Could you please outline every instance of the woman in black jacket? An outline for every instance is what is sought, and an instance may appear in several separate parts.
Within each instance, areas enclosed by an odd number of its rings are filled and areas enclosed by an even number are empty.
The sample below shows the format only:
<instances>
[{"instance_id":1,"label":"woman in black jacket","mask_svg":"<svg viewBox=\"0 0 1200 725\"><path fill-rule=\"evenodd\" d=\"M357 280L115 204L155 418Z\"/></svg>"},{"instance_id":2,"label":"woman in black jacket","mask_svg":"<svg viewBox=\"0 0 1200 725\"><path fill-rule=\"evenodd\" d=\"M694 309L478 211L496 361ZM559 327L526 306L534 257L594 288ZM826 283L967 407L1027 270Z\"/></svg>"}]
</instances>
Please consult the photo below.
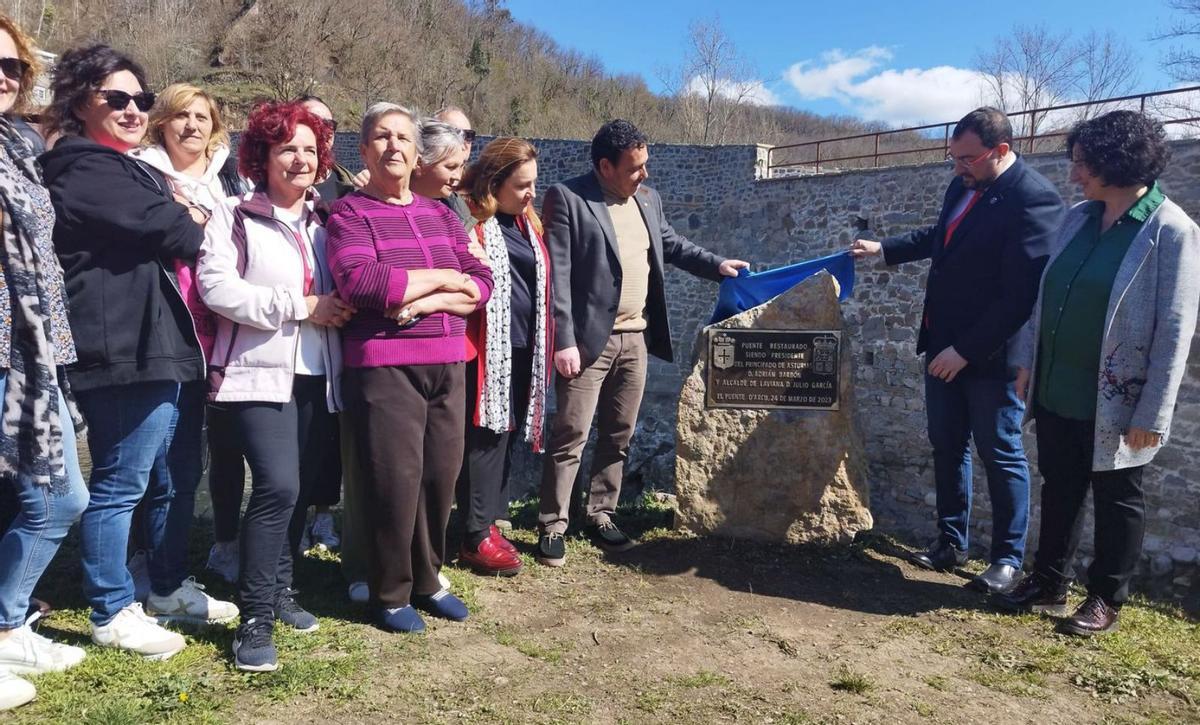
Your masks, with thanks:
<instances>
[{"instance_id":1,"label":"woman in black jacket","mask_svg":"<svg viewBox=\"0 0 1200 725\"><path fill-rule=\"evenodd\" d=\"M42 158L46 181L57 218L52 238L64 271L69 304L68 314L79 358L67 373L89 428L88 442L94 465L90 479L91 500L80 521L84 592L91 605L92 638L97 644L131 650L152 659L166 659L185 647L183 637L159 626L135 601L133 583L125 562L132 511L146 492L150 476L169 481L167 462L182 384L204 379L204 363L190 315L172 273L175 260L195 258L202 239L201 212L176 202L164 177L155 169L126 155L142 141L154 95L146 90L144 70L135 61L108 46L97 45L65 52L55 67L52 102L46 113L49 130L63 136Z\"/></svg>"}]
</instances>

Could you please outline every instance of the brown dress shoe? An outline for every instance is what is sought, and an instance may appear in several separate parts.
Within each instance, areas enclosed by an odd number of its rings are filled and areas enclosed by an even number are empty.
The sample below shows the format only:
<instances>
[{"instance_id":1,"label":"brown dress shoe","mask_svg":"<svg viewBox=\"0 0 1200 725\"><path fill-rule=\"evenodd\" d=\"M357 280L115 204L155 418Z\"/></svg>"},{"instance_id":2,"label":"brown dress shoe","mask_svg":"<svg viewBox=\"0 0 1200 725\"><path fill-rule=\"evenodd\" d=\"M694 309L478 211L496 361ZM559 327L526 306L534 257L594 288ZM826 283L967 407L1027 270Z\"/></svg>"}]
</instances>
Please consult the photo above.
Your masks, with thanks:
<instances>
[{"instance_id":1,"label":"brown dress shoe","mask_svg":"<svg viewBox=\"0 0 1200 725\"><path fill-rule=\"evenodd\" d=\"M1118 629L1119 617L1119 610L1109 605L1099 595L1089 595L1085 601L1078 607L1072 616L1062 621L1058 627L1061 632L1074 635L1088 637L1098 634L1111 632Z\"/></svg>"}]
</instances>

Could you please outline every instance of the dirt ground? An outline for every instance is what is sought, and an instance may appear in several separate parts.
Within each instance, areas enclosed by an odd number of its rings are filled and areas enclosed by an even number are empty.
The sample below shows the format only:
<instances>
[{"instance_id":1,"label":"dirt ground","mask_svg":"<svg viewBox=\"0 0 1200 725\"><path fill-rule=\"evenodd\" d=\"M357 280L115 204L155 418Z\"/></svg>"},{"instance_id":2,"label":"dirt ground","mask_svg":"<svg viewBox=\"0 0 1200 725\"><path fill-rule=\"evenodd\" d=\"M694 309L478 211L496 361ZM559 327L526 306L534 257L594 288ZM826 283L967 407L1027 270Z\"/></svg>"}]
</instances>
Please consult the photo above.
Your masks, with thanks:
<instances>
[{"instance_id":1,"label":"dirt ground","mask_svg":"<svg viewBox=\"0 0 1200 725\"><path fill-rule=\"evenodd\" d=\"M189 648L168 663L144 663L126 654L89 648L89 659L76 671L36 679L42 697L11 716L16 722L227 722L268 723L449 722L573 723L630 722L894 723L899 722L989 723L1200 722L1200 630L1186 614L1141 601L1126 608L1122 632L1105 641L1083 641L1055 635L1049 620L993 614L979 594L963 589L966 574L941 576L906 564L896 543L879 535L840 549L786 547L683 536L666 528L670 513L652 510L638 515L643 545L623 555L606 556L581 539L570 539L567 566L549 569L526 558L526 570L513 579L482 578L452 567L447 571L473 612L466 624L432 621L426 636L389 635L368 624L366 610L349 603L333 555L309 559L300 566L300 600L322 619L316 635L280 634L280 672L253 676L233 671L227 651L233 628L192 634ZM47 625L50 635L82 641L86 628L73 552L65 551L46 588L64 610ZM527 555L533 551L532 516L519 514L515 539ZM198 569L208 542L201 539L192 552ZM226 586L209 584L211 593L230 594Z\"/></svg>"}]
</instances>

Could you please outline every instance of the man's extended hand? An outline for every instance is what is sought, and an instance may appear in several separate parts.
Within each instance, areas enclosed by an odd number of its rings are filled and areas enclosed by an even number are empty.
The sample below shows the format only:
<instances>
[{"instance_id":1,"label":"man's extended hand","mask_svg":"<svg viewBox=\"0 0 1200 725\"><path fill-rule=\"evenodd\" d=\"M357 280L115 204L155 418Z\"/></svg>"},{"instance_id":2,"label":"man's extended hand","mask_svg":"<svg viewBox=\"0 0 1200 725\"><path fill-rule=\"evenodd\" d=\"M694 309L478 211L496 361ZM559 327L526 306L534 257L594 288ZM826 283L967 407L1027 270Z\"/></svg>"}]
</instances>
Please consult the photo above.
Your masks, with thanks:
<instances>
[{"instance_id":1,"label":"man's extended hand","mask_svg":"<svg viewBox=\"0 0 1200 725\"><path fill-rule=\"evenodd\" d=\"M968 361L957 352L951 345L938 354L931 362L928 369L930 375L941 379L947 382L952 382L962 369L967 365Z\"/></svg>"},{"instance_id":2,"label":"man's extended hand","mask_svg":"<svg viewBox=\"0 0 1200 725\"><path fill-rule=\"evenodd\" d=\"M734 277L738 276L738 270L742 269L749 268L749 263L745 261L734 259L728 259L720 264L719 269L720 274L727 277Z\"/></svg>"},{"instance_id":3,"label":"man's extended hand","mask_svg":"<svg viewBox=\"0 0 1200 725\"><path fill-rule=\"evenodd\" d=\"M568 379L577 377L581 371L581 362L578 347L572 347L557 351L554 355L554 361L555 367L559 374Z\"/></svg>"},{"instance_id":4,"label":"man's extended hand","mask_svg":"<svg viewBox=\"0 0 1200 725\"><path fill-rule=\"evenodd\" d=\"M851 256L856 259L876 256L880 254L882 250L882 245L878 242L870 240L860 239L856 239L849 249Z\"/></svg>"}]
</instances>

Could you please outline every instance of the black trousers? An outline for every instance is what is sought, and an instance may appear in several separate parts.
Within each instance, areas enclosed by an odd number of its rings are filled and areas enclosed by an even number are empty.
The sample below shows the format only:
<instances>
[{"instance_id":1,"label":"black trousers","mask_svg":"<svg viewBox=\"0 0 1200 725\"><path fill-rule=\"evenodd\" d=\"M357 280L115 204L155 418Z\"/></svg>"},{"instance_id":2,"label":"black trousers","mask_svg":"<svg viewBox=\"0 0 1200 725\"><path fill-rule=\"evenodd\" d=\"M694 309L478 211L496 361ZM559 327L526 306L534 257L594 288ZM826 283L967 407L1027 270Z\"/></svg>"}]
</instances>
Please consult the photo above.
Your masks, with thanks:
<instances>
[{"instance_id":1,"label":"black trousers","mask_svg":"<svg viewBox=\"0 0 1200 725\"><path fill-rule=\"evenodd\" d=\"M209 405L207 413L209 456L209 470L208 475L215 539L219 542L231 542L238 538L245 478L244 453L232 412L225 404Z\"/></svg>"},{"instance_id":2,"label":"black trousers","mask_svg":"<svg viewBox=\"0 0 1200 725\"><path fill-rule=\"evenodd\" d=\"M1040 535L1034 570L1051 582L1065 589L1073 575L1072 566L1082 533L1085 501L1089 488L1093 495L1095 518L1095 559L1088 569L1088 592L1101 597L1112 606L1119 607L1128 599L1130 583L1141 555L1145 528L1145 506L1142 482L1144 466L1108 471L1093 471L1094 422L1067 419L1039 409L1036 413L1039 469L1043 478Z\"/></svg>"},{"instance_id":3,"label":"black trousers","mask_svg":"<svg viewBox=\"0 0 1200 725\"><path fill-rule=\"evenodd\" d=\"M219 542L230 542L238 538L244 489L245 471L242 446L229 410L222 406L210 406L208 412L209 462L209 487L212 500L212 513L215 540ZM333 506L340 502L342 479L341 454L327 455L322 454L318 463L320 470L316 476L308 504L301 511L306 512L308 506ZM340 451L340 431L335 422L329 439L313 443L320 451ZM302 466L302 475L308 475L309 468ZM318 430L314 434L321 435L322 431Z\"/></svg>"},{"instance_id":4,"label":"black trousers","mask_svg":"<svg viewBox=\"0 0 1200 725\"><path fill-rule=\"evenodd\" d=\"M227 412L252 476L251 494L241 528L239 593L243 622L253 618L271 618L278 595L293 584L295 559L298 555L308 501L327 456L338 456L338 450L329 446L337 418L327 409L325 377L296 375L291 400L284 404L252 402L219 404Z\"/></svg>"},{"instance_id":5,"label":"black trousers","mask_svg":"<svg viewBox=\"0 0 1200 725\"><path fill-rule=\"evenodd\" d=\"M500 433L473 425L476 404L478 366L476 361L469 362L466 367L467 407L465 449L463 465L458 478L456 490L457 505L464 522L465 541L468 546L476 548L487 535L496 518L506 518L509 501L509 475L511 460L511 443L524 421L529 401L529 388L532 376L532 350L528 348L512 349L510 404L517 430Z\"/></svg>"}]
</instances>

